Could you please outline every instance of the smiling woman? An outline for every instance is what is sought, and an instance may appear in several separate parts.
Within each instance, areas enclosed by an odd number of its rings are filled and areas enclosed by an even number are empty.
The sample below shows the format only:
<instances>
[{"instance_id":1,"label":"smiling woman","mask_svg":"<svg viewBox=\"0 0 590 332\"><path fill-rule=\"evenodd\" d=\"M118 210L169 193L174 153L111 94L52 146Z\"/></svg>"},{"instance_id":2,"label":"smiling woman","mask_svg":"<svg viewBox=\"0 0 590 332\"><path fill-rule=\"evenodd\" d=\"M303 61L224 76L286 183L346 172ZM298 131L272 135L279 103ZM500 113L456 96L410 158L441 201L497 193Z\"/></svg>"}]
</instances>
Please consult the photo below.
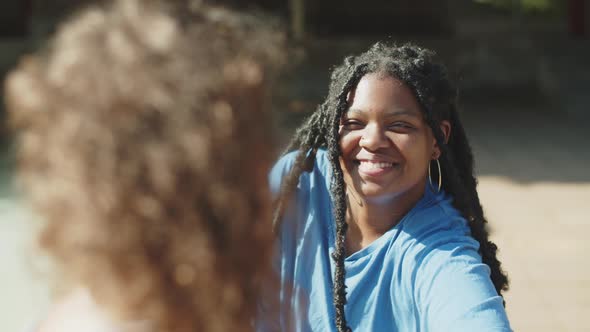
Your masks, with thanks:
<instances>
[{"instance_id":1,"label":"smiling woman","mask_svg":"<svg viewBox=\"0 0 590 332\"><path fill-rule=\"evenodd\" d=\"M349 99L350 109L344 114L340 131L341 165L349 189L357 192L370 201L374 198L397 201L394 206L400 206L401 201L416 201L418 197L414 193L422 193L426 179L424 175L431 159L437 159L440 153L431 130L424 121L422 113L416 100L409 89L401 82L388 76L367 75L363 77Z\"/></svg>"},{"instance_id":2,"label":"smiling woman","mask_svg":"<svg viewBox=\"0 0 590 332\"><path fill-rule=\"evenodd\" d=\"M356 222L348 225L353 227L349 232L346 250L348 254L358 251L395 225L415 204L423 194L429 162L438 159L440 151L431 130L425 122L419 106L410 89L400 81L389 76L370 74L363 77L349 95L350 108L342 117L340 129L340 146L341 152L340 163L348 193L362 199L365 205L349 205L349 214ZM441 126L445 131L445 140L448 135L449 121L442 121ZM368 211L370 215L360 216ZM363 221L366 227L359 227Z\"/></svg>"},{"instance_id":3,"label":"smiling woman","mask_svg":"<svg viewBox=\"0 0 590 332\"><path fill-rule=\"evenodd\" d=\"M334 70L329 94L326 100L297 132L284 156L276 164L271 174L272 189L278 195L274 222L281 243L277 257L283 293L293 296L284 297L280 321L283 330L308 331L502 331L510 331L501 294L507 287L507 279L496 256L496 246L489 241L482 210L475 185L472 154L456 109L456 93L448 78L444 67L437 62L432 52L412 45L398 46L378 43L365 53L355 57L347 57L344 64Z\"/></svg>"}]
</instances>

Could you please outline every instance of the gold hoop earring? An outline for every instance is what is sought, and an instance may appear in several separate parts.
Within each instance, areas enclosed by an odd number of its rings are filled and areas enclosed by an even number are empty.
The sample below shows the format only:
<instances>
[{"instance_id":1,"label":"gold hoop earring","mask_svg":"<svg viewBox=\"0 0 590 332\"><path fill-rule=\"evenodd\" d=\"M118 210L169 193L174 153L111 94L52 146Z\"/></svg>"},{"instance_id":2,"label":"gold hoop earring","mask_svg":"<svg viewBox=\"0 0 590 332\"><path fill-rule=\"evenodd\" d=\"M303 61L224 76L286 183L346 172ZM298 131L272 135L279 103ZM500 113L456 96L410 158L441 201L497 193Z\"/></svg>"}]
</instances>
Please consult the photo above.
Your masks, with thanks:
<instances>
[{"instance_id":1,"label":"gold hoop earring","mask_svg":"<svg viewBox=\"0 0 590 332\"><path fill-rule=\"evenodd\" d=\"M442 175L440 163L438 159L435 159L438 169L438 188L437 192L440 192L442 187ZM428 172L428 178L430 186L434 191L434 187L431 175L431 169L430 171L431 165L431 163L429 163Z\"/></svg>"}]
</instances>

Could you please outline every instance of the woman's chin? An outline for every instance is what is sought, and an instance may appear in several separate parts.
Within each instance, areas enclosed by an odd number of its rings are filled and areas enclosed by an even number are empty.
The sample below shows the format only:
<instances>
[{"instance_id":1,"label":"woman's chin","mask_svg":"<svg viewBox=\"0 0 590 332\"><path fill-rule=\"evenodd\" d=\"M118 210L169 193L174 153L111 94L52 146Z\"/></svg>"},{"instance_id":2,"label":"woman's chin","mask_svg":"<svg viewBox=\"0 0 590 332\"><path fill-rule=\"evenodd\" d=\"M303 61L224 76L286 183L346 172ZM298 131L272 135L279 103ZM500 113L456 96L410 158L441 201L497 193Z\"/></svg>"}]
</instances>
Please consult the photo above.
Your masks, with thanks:
<instances>
[{"instance_id":1,"label":"woman's chin","mask_svg":"<svg viewBox=\"0 0 590 332\"><path fill-rule=\"evenodd\" d=\"M384 188L380 186L374 184L370 184L368 185L363 185L360 189L359 193L362 198L367 201L378 200L384 199L393 195Z\"/></svg>"}]
</instances>

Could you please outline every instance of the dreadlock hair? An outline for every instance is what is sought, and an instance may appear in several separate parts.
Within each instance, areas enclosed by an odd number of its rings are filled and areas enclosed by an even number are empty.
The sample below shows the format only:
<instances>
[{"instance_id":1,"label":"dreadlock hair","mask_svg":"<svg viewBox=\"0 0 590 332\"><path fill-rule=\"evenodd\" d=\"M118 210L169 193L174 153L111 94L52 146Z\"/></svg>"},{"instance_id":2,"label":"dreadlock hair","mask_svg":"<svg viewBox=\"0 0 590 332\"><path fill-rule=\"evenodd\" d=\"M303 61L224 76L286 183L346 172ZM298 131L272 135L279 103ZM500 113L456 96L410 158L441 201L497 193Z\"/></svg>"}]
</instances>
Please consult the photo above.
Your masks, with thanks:
<instances>
[{"instance_id":1,"label":"dreadlock hair","mask_svg":"<svg viewBox=\"0 0 590 332\"><path fill-rule=\"evenodd\" d=\"M334 283L333 287L336 316L336 324L338 331L350 331L344 313L344 307L346 300L344 260L345 256L345 239L347 227L345 220L346 209L345 188L342 170L339 163L340 152L338 128L340 120L348 107L347 95L358 83L363 76L373 73L394 77L405 83L413 93L421 108L425 120L431 129L441 150L440 162L442 175L445 181L442 188L454 198L453 204L468 221L472 235L480 244L479 252L484 263L490 267L492 281L499 295L508 288L508 280L496 256L497 246L488 239L487 221L484 216L476 188L477 182L474 175L473 154L457 112L457 92L451 83L444 65L437 61L434 52L417 46L408 44L400 46L380 42L375 44L366 52L358 56L346 57L343 64L333 70L328 97L296 132L286 151L298 150L293 168L283 182L273 222L276 228L282 216L285 203L293 192L303 171L310 171L318 148L326 148L334 176L330 190L333 201L336 230L335 250L331 257L335 260ZM447 144L440 126L442 120L450 121L452 130Z\"/></svg>"}]
</instances>

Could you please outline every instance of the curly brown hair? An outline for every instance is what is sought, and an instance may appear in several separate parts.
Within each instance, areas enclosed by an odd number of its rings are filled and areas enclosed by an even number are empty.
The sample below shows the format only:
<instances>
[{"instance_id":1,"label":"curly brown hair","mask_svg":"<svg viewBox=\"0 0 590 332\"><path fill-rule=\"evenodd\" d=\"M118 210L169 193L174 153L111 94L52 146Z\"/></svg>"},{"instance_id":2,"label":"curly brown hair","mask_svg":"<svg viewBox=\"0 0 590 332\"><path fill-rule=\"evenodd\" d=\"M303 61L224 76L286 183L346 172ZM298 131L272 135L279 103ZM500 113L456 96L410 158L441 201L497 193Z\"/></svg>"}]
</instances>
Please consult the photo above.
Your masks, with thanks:
<instances>
[{"instance_id":1,"label":"curly brown hair","mask_svg":"<svg viewBox=\"0 0 590 332\"><path fill-rule=\"evenodd\" d=\"M269 72L282 61L282 34L261 15L235 12L190 1L120 0L87 8L62 25L45 51L25 58L7 80L6 99L11 123L18 133L18 170L22 186L34 209L46 222L39 238L40 246L54 258L61 276L85 285L99 304L123 319L148 319L161 331L250 331L259 299L259 289L269 270L272 240L266 180L271 154L269 150L268 90Z\"/></svg>"}]
</instances>

